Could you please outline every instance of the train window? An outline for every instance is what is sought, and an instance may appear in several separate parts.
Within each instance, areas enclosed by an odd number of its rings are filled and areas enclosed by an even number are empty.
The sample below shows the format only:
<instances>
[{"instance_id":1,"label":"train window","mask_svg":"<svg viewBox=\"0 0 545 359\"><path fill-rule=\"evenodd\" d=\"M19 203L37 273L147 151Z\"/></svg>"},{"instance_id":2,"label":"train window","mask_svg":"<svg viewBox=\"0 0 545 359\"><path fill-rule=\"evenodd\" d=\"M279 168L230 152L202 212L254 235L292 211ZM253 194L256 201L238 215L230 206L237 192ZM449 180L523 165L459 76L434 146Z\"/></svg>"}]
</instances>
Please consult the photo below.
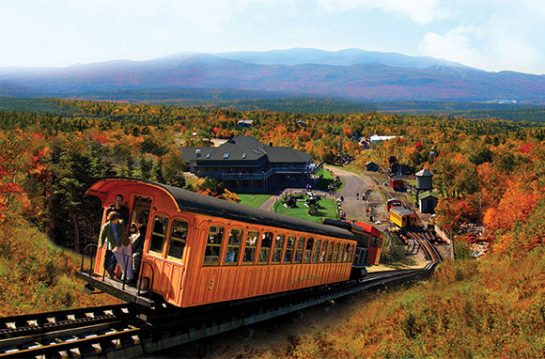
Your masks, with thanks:
<instances>
[{"instance_id":1,"label":"train window","mask_svg":"<svg viewBox=\"0 0 545 359\"><path fill-rule=\"evenodd\" d=\"M168 258L182 259L183 252L186 244L188 230L189 226L188 222L184 220L177 219L172 222L172 226L169 245L168 254Z\"/></svg>"},{"instance_id":2,"label":"train window","mask_svg":"<svg viewBox=\"0 0 545 359\"><path fill-rule=\"evenodd\" d=\"M345 251L345 243L341 243L338 254L337 261L338 262L343 262L343 255Z\"/></svg>"},{"instance_id":3,"label":"train window","mask_svg":"<svg viewBox=\"0 0 545 359\"><path fill-rule=\"evenodd\" d=\"M306 241L305 252L304 250L303 258L303 262L305 263L309 263L311 258L312 251L314 242L314 239L312 238L308 238Z\"/></svg>"},{"instance_id":4,"label":"train window","mask_svg":"<svg viewBox=\"0 0 545 359\"><path fill-rule=\"evenodd\" d=\"M379 238L375 238L377 237L373 238L372 245L372 247L379 247Z\"/></svg>"},{"instance_id":5,"label":"train window","mask_svg":"<svg viewBox=\"0 0 545 359\"><path fill-rule=\"evenodd\" d=\"M332 262L333 255L335 242L331 241L329 243L328 249L327 262L330 263Z\"/></svg>"},{"instance_id":6,"label":"train window","mask_svg":"<svg viewBox=\"0 0 545 359\"><path fill-rule=\"evenodd\" d=\"M303 251L305 240L305 238L304 237L300 237L297 242L293 263L301 263L302 259Z\"/></svg>"},{"instance_id":7,"label":"train window","mask_svg":"<svg viewBox=\"0 0 545 359\"><path fill-rule=\"evenodd\" d=\"M162 254L164 246L168 224L168 217L157 215L159 216L155 216L153 223L152 235L151 236L150 251L158 254Z\"/></svg>"},{"instance_id":8,"label":"train window","mask_svg":"<svg viewBox=\"0 0 545 359\"><path fill-rule=\"evenodd\" d=\"M275 239L274 247L274 251L272 261L272 263L280 263L281 261L282 255L285 239L285 235L277 235Z\"/></svg>"},{"instance_id":9,"label":"train window","mask_svg":"<svg viewBox=\"0 0 545 359\"><path fill-rule=\"evenodd\" d=\"M295 245L296 237L294 236L288 236L286 247L286 250L284 255L284 259L283 263L286 264L291 263L292 261L294 245Z\"/></svg>"},{"instance_id":10,"label":"train window","mask_svg":"<svg viewBox=\"0 0 545 359\"><path fill-rule=\"evenodd\" d=\"M243 262L247 264L253 264L255 260L255 254L259 233L256 231L249 231L247 234L246 239L243 260Z\"/></svg>"},{"instance_id":11,"label":"train window","mask_svg":"<svg viewBox=\"0 0 545 359\"><path fill-rule=\"evenodd\" d=\"M219 265L221 248L223 238L224 234L224 226L210 226L209 231L206 248L205 250L204 265L208 266L215 265Z\"/></svg>"},{"instance_id":12,"label":"train window","mask_svg":"<svg viewBox=\"0 0 545 359\"><path fill-rule=\"evenodd\" d=\"M347 244L345 255L344 262L351 262L352 258L352 253L353 247L350 243L348 246Z\"/></svg>"},{"instance_id":13,"label":"train window","mask_svg":"<svg viewBox=\"0 0 545 359\"><path fill-rule=\"evenodd\" d=\"M271 232L264 232L262 236L261 246L260 250L260 254L259 263L262 264L267 264L269 261L270 254L270 250L272 243L273 237L273 233Z\"/></svg>"},{"instance_id":14,"label":"train window","mask_svg":"<svg viewBox=\"0 0 545 359\"><path fill-rule=\"evenodd\" d=\"M320 252L319 262L322 263L326 261L327 255L328 241L324 240L322 245L321 254Z\"/></svg>"},{"instance_id":15,"label":"train window","mask_svg":"<svg viewBox=\"0 0 545 359\"><path fill-rule=\"evenodd\" d=\"M321 240L317 240L314 246L314 252L313 250L312 261L313 263L317 263L319 259L320 252L321 246Z\"/></svg>"},{"instance_id":16,"label":"train window","mask_svg":"<svg viewBox=\"0 0 545 359\"><path fill-rule=\"evenodd\" d=\"M333 253L332 262L337 262L338 253L340 245L340 244L341 243L337 242L336 241Z\"/></svg>"},{"instance_id":17,"label":"train window","mask_svg":"<svg viewBox=\"0 0 545 359\"><path fill-rule=\"evenodd\" d=\"M242 229L233 228L230 232L228 239L224 262L227 265L236 265L238 262L240 247L242 240Z\"/></svg>"}]
</instances>

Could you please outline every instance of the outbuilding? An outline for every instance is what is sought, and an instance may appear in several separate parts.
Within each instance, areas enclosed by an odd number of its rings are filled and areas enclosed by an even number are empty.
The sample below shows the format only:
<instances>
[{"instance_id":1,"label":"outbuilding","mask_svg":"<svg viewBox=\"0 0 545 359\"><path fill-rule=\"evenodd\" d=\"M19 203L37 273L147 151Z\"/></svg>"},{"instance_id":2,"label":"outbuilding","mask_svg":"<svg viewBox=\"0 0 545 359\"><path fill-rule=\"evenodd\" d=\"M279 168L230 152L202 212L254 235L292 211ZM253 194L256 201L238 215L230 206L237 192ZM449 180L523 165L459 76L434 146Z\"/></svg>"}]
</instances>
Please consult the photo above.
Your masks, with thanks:
<instances>
[{"instance_id":1,"label":"outbuilding","mask_svg":"<svg viewBox=\"0 0 545 359\"><path fill-rule=\"evenodd\" d=\"M370 161L366 163L365 167L366 171L377 172L379 169L379 165L376 163L372 161Z\"/></svg>"},{"instance_id":2,"label":"outbuilding","mask_svg":"<svg viewBox=\"0 0 545 359\"><path fill-rule=\"evenodd\" d=\"M433 213L435 212L435 208L438 202L438 198L431 192L426 192L420 196L418 203L419 204L419 208L421 213Z\"/></svg>"}]
</instances>

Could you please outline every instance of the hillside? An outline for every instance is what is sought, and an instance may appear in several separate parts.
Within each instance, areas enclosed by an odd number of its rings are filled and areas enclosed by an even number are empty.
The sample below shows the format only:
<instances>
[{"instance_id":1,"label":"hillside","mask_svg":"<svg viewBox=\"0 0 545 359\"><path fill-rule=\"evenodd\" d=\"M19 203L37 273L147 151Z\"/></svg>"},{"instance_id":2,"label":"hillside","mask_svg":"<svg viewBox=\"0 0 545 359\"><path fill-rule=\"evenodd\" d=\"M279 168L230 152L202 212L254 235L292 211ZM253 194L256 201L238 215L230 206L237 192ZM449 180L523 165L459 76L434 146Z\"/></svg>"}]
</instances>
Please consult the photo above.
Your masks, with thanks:
<instances>
[{"instance_id":1,"label":"hillside","mask_svg":"<svg viewBox=\"0 0 545 359\"><path fill-rule=\"evenodd\" d=\"M72 66L64 68L20 68L0 69L0 96L61 97L81 97L101 99L110 99L116 95L125 100L132 100L131 93L137 92L146 100L145 92L152 92L162 100L173 100L186 98L177 91L199 90L211 90L229 93L244 93L243 98L258 99L267 98L320 97L368 101L515 101L525 103L545 103L545 76L508 72L487 72L440 60L389 53L374 53L355 49L336 52L328 52L309 49L293 49L261 53L189 54L175 55L147 61L116 61ZM198 94L192 93L192 98L203 99Z\"/></svg>"},{"instance_id":2,"label":"hillside","mask_svg":"<svg viewBox=\"0 0 545 359\"><path fill-rule=\"evenodd\" d=\"M541 357L545 349L545 241L545 124L541 122L518 122L501 120L454 118L435 115L403 115L373 112L345 114L301 114L87 101L54 100L59 114L12 111L0 113L0 286L1 314L58 309L65 307L96 304L108 297L86 296L71 273L79 263L75 253L96 240L100 222L100 205L83 195L85 187L100 176L128 176L147 179L181 187L187 186L177 143L200 147L213 138L227 138L243 134L277 146L289 146L310 153L316 161L335 162L339 140L342 136L344 153L355 159L350 165L361 169L370 159L385 168L391 155L406 166L430 169L434 174L434 188L439 198L436 221L454 235L458 258L456 262L441 264L435 276L425 283L380 295L354 309L348 316L334 315L325 325L313 328L310 321L292 338L284 338L281 344L268 342L260 352L248 351L243 342L229 342L230 348L238 348L235 356L342 357L352 356L405 357L511 357L516 356ZM486 242L490 249L484 259L470 259L466 243L469 239ZM403 136L365 149L359 145L360 138L374 134ZM251 128L240 128L237 124L240 119L254 120ZM468 226L485 229L478 234L466 233ZM62 108L70 108L70 114L62 115Z\"/></svg>"},{"instance_id":3,"label":"hillside","mask_svg":"<svg viewBox=\"0 0 545 359\"><path fill-rule=\"evenodd\" d=\"M73 252L54 245L48 237L21 218L13 218L7 221L1 222L0 241L0 300L2 304L0 308L0 316L4 316L65 309L69 308L95 306L104 304L117 303L117 300L105 294L89 295L83 291L84 282L76 278L74 272L79 269L80 256Z\"/></svg>"}]
</instances>

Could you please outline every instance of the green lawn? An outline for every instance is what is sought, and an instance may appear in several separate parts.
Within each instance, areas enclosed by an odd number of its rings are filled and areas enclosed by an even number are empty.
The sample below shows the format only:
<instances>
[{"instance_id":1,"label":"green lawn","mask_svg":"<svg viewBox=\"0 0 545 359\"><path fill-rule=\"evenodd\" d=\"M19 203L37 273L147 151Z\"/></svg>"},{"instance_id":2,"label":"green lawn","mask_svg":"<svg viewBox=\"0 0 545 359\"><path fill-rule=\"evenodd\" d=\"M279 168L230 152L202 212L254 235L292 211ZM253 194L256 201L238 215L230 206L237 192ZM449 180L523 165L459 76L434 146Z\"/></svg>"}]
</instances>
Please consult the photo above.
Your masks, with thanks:
<instances>
[{"instance_id":1,"label":"green lawn","mask_svg":"<svg viewBox=\"0 0 545 359\"><path fill-rule=\"evenodd\" d=\"M328 191L328 185L335 182L335 178L331 172L324 168L322 168L316 173L316 177L319 178L321 174L323 177L317 181L317 189L325 191ZM344 185L344 180L343 182L341 178L341 186L336 190L338 191L342 189Z\"/></svg>"},{"instance_id":2,"label":"green lawn","mask_svg":"<svg viewBox=\"0 0 545 359\"><path fill-rule=\"evenodd\" d=\"M338 219L336 202L332 199L321 199L320 202L320 211L322 214L322 216L310 216L308 213L309 208L305 206L303 201L297 201L297 208L286 208L279 202L276 203L273 208L273 211L277 213L314 222L322 222L324 218ZM305 200L307 197L305 195Z\"/></svg>"},{"instance_id":3,"label":"green lawn","mask_svg":"<svg viewBox=\"0 0 545 359\"><path fill-rule=\"evenodd\" d=\"M240 202L238 203L248 206L257 208L261 206L265 201L271 197L271 194L241 194L237 193L238 198L239 196Z\"/></svg>"}]
</instances>

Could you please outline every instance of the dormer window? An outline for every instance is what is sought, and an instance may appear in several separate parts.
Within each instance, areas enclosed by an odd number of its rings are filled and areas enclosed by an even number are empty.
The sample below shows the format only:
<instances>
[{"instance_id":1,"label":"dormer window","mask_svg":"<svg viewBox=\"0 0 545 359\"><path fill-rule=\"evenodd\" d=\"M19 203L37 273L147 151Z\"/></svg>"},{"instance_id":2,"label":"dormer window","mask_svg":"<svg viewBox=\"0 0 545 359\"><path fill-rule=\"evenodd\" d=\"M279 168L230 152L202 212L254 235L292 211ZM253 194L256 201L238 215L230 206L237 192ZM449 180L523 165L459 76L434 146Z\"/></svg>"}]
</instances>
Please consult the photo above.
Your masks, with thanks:
<instances>
[{"instance_id":1,"label":"dormer window","mask_svg":"<svg viewBox=\"0 0 545 359\"><path fill-rule=\"evenodd\" d=\"M223 155L223 159L228 159L230 155L229 153L224 153Z\"/></svg>"}]
</instances>

